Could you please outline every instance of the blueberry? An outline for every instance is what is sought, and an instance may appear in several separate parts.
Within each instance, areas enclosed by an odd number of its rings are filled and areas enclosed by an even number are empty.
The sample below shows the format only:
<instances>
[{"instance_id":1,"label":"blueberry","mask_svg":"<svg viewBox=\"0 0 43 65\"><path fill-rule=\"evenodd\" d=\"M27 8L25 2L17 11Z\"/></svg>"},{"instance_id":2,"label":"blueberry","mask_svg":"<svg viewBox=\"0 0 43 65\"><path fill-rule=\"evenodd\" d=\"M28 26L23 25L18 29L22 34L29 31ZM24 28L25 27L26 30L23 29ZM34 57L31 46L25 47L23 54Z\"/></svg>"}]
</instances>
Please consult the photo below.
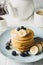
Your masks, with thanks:
<instances>
[{"instance_id":1,"label":"blueberry","mask_svg":"<svg viewBox=\"0 0 43 65\"><path fill-rule=\"evenodd\" d=\"M27 30L26 29L24 26L21 26L21 29Z\"/></svg>"},{"instance_id":2,"label":"blueberry","mask_svg":"<svg viewBox=\"0 0 43 65\"><path fill-rule=\"evenodd\" d=\"M7 46L11 46L11 43L7 42L6 45Z\"/></svg>"},{"instance_id":3,"label":"blueberry","mask_svg":"<svg viewBox=\"0 0 43 65\"><path fill-rule=\"evenodd\" d=\"M6 49L9 50L11 49L10 46L6 46Z\"/></svg>"},{"instance_id":4,"label":"blueberry","mask_svg":"<svg viewBox=\"0 0 43 65\"><path fill-rule=\"evenodd\" d=\"M31 56L27 53L29 52L24 52L20 54L22 57Z\"/></svg>"},{"instance_id":5,"label":"blueberry","mask_svg":"<svg viewBox=\"0 0 43 65\"><path fill-rule=\"evenodd\" d=\"M18 56L17 55L16 51L12 51L12 55L14 56Z\"/></svg>"},{"instance_id":6,"label":"blueberry","mask_svg":"<svg viewBox=\"0 0 43 65\"><path fill-rule=\"evenodd\" d=\"M21 30L19 29L21 28L17 28L17 31Z\"/></svg>"},{"instance_id":7,"label":"blueberry","mask_svg":"<svg viewBox=\"0 0 43 65\"><path fill-rule=\"evenodd\" d=\"M20 56L25 57L27 56L23 53L21 53Z\"/></svg>"},{"instance_id":8,"label":"blueberry","mask_svg":"<svg viewBox=\"0 0 43 65\"><path fill-rule=\"evenodd\" d=\"M11 43L11 40L8 42Z\"/></svg>"},{"instance_id":9,"label":"blueberry","mask_svg":"<svg viewBox=\"0 0 43 65\"><path fill-rule=\"evenodd\" d=\"M6 45L7 46L11 46L11 40L7 42Z\"/></svg>"}]
</instances>

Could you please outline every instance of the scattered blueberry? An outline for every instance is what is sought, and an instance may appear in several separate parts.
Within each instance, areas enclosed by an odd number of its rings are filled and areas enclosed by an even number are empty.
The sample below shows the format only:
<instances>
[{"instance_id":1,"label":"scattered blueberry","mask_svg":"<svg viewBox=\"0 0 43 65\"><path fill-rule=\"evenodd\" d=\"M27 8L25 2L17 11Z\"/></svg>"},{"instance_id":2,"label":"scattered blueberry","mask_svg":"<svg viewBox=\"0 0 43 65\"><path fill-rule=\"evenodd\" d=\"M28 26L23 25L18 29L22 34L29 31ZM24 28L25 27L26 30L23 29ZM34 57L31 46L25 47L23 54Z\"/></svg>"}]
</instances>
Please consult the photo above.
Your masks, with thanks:
<instances>
[{"instance_id":1,"label":"scattered blueberry","mask_svg":"<svg viewBox=\"0 0 43 65\"><path fill-rule=\"evenodd\" d=\"M17 31L21 30L19 29L21 28L17 28Z\"/></svg>"},{"instance_id":2,"label":"scattered blueberry","mask_svg":"<svg viewBox=\"0 0 43 65\"><path fill-rule=\"evenodd\" d=\"M10 46L10 42L9 44L7 41L6 46Z\"/></svg>"},{"instance_id":3,"label":"scattered blueberry","mask_svg":"<svg viewBox=\"0 0 43 65\"><path fill-rule=\"evenodd\" d=\"M7 42L6 45L7 46L11 46L11 40Z\"/></svg>"},{"instance_id":4,"label":"scattered blueberry","mask_svg":"<svg viewBox=\"0 0 43 65\"><path fill-rule=\"evenodd\" d=\"M24 52L20 54L22 57L26 57L31 55L27 53L29 52Z\"/></svg>"},{"instance_id":5,"label":"scattered blueberry","mask_svg":"<svg viewBox=\"0 0 43 65\"><path fill-rule=\"evenodd\" d=\"M26 29L24 26L21 26L21 29L27 30Z\"/></svg>"},{"instance_id":6,"label":"scattered blueberry","mask_svg":"<svg viewBox=\"0 0 43 65\"><path fill-rule=\"evenodd\" d=\"M8 42L11 43L11 40Z\"/></svg>"},{"instance_id":7,"label":"scattered blueberry","mask_svg":"<svg viewBox=\"0 0 43 65\"><path fill-rule=\"evenodd\" d=\"M18 56L17 55L16 51L12 51L12 55L14 56Z\"/></svg>"},{"instance_id":8,"label":"scattered blueberry","mask_svg":"<svg viewBox=\"0 0 43 65\"><path fill-rule=\"evenodd\" d=\"M6 49L9 50L10 50L12 45L11 44L11 39L10 41L6 43Z\"/></svg>"},{"instance_id":9,"label":"scattered blueberry","mask_svg":"<svg viewBox=\"0 0 43 65\"><path fill-rule=\"evenodd\" d=\"M23 53L19 54L23 57L26 57L26 54Z\"/></svg>"},{"instance_id":10,"label":"scattered blueberry","mask_svg":"<svg viewBox=\"0 0 43 65\"><path fill-rule=\"evenodd\" d=\"M9 50L11 49L10 46L6 46L6 49Z\"/></svg>"}]
</instances>

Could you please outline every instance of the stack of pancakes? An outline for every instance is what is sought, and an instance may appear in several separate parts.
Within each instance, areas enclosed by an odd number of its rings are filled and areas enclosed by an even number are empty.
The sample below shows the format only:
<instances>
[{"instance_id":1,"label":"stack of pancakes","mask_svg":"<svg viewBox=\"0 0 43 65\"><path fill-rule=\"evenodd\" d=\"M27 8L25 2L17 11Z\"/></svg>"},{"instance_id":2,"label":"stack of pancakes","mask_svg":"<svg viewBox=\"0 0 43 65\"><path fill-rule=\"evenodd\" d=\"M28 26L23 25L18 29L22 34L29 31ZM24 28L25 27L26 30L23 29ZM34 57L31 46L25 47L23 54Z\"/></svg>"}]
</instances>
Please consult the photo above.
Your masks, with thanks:
<instances>
[{"instance_id":1,"label":"stack of pancakes","mask_svg":"<svg viewBox=\"0 0 43 65\"><path fill-rule=\"evenodd\" d=\"M15 49L20 51L21 52L27 51L31 48L30 47L34 45L34 32L32 30L28 29L24 30L22 29L18 31L15 29L11 31L11 40L13 48L15 48Z\"/></svg>"}]
</instances>

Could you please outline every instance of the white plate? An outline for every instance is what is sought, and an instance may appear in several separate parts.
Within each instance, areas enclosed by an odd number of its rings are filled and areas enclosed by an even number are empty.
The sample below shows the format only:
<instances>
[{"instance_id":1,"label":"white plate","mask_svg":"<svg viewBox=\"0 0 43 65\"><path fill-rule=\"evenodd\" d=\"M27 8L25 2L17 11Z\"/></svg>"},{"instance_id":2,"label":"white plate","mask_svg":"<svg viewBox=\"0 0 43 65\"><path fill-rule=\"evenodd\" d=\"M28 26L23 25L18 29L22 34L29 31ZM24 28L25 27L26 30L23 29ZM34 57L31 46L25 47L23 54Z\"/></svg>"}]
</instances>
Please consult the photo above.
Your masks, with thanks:
<instances>
[{"instance_id":1,"label":"white plate","mask_svg":"<svg viewBox=\"0 0 43 65\"><path fill-rule=\"evenodd\" d=\"M5 46L8 40L9 42L10 38L10 31L13 29L10 29L6 31L0 36L0 49L1 53L5 55L7 57L17 62L27 63L28 62L34 62L39 60L43 58L43 51L41 54L34 56L22 57L20 55L18 56L12 56L11 51L6 50Z\"/></svg>"}]
</instances>

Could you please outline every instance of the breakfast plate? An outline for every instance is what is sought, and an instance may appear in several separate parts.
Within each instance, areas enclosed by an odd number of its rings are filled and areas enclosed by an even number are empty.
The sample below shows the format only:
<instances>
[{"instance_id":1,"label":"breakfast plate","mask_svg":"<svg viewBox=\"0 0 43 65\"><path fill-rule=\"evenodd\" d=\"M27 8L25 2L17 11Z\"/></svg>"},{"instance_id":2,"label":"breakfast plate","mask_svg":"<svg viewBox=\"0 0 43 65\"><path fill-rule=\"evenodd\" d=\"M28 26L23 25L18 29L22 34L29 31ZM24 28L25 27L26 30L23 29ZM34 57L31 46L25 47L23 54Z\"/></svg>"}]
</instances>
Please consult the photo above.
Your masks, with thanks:
<instances>
[{"instance_id":1,"label":"breakfast plate","mask_svg":"<svg viewBox=\"0 0 43 65\"><path fill-rule=\"evenodd\" d=\"M6 43L10 40L10 31L15 28L10 28L4 32L0 37L0 52L7 57L17 62L27 63L28 62L34 62L39 60L43 58L43 51L42 53L38 55L34 55L26 57L21 57L20 55L16 56L12 56L11 51L13 50L7 50L5 47Z\"/></svg>"}]
</instances>

